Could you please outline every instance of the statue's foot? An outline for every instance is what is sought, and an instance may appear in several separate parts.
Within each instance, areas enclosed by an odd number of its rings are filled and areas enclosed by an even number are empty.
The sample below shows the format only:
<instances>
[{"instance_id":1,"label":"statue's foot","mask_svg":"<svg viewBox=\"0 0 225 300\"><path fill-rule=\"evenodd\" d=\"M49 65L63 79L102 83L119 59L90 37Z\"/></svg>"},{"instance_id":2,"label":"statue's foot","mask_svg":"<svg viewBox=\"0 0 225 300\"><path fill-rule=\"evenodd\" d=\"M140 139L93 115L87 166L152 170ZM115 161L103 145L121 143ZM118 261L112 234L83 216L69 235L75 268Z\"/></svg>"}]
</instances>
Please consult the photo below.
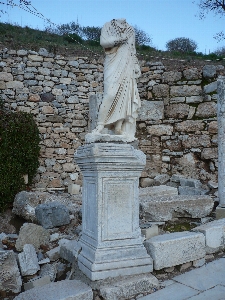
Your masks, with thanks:
<instances>
[{"instance_id":1,"label":"statue's foot","mask_svg":"<svg viewBox=\"0 0 225 300\"><path fill-rule=\"evenodd\" d=\"M116 129L115 127L115 134L118 135L124 135L124 131L123 133L122 129Z\"/></svg>"},{"instance_id":2,"label":"statue's foot","mask_svg":"<svg viewBox=\"0 0 225 300\"><path fill-rule=\"evenodd\" d=\"M97 126L93 131L92 129L92 133L101 133L104 128L104 125L97 125Z\"/></svg>"}]
</instances>

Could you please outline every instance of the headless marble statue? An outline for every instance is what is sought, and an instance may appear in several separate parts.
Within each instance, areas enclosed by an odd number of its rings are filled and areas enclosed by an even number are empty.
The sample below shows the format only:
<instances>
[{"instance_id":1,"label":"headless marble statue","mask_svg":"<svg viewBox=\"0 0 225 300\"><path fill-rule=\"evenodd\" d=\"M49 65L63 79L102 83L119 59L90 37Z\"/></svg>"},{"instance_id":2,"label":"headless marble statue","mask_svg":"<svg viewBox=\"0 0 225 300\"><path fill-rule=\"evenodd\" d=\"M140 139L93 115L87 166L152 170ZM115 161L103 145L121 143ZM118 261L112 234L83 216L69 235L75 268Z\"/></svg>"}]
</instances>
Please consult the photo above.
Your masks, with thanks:
<instances>
[{"instance_id":1,"label":"headless marble statue","mask_svg":"<svg viewBox=\"0 0 225 300\"><path fill-rule=\"evenodd\" d=\"M111 129L115 135L122 135L134 137L136 129L136 121L138 108L140 107L140 99L136 80L141 74L140 69L136 55L135 44L135 33L133 28L127 23L125 19L114 19L111 21L106 23L101 30L100 44L104 48L106 55L104 66L104 89L103 100L100 106L98 116L97 127L91 132L96 133L102 133L103 129L106 128Z\"/></svg>"}]
</instances>

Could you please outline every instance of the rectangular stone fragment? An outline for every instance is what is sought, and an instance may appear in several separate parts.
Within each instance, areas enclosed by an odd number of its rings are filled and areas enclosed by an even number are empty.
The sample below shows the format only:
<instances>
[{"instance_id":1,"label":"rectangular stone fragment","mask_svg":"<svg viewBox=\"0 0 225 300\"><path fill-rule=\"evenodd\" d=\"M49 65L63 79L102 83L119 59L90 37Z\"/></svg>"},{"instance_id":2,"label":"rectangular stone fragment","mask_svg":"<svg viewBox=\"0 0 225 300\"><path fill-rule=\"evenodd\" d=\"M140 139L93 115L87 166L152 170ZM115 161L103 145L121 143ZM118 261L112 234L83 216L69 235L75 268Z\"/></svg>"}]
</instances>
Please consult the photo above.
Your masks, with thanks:
<instances>
[{"instance_id":1,"label":"rectangular stone fragment","mask_svg":"<svg viewBox=\"0 0 225 300\"><path fill-rule=\"evenodd\" d=\"M100 287L100 294L105 300L120 299L129 299L140 294L142 294L148 292L150 288L157 287L158 285L158 281L156 277L151 274L140 274L142 275L130 276L129 277L125 276L125 277L113 280L107 285L108 284L102 284Z\"/></svg>"},{"instance_id":2,"label":"rectangular stone fragment","mask_svg":"<svg viewBox=\"0 0 225 300\"><path fill-rule=\"evenodd\" d=\"M96 128L97 124L98 113L100 104L101 104L103 95L102 93L96 93L98 94L90 95L89 98L89 131L91 131Z\"/></svg>"},{"instance_id":3,"label":"rectangular stone fragment","mask_svg":"<svg viewBox=\"0 0 225 300\"><path fill-rule=\"evenodd\" d=\"M194 228L192 231L196 232L200 232L204 234L205 235L206 247L206 253L209 254L214 253L222 249L224 249L225 243L224 245L225 233L225 219L221 219L219 220L213 221Z\"/></svg>"},{"instance_id":4,"label":"rectangular stone fragment","mask_svg":"<svg viewBox=\"0 0 225 300\"><path fill-rule=\"evenodd\" d=\"M18 254L18 256L20 267L21 273L23 276L32 275L36 274L40 269L40 267L38 263L38 260L34 246L30 244L25 244L23 248L23 252Z\"/></svg>"},{"instance_id":5,"label":"rectangular stone fragment","mask_svg":"<svg viewBox=\"0 0 225 300\"><path fill-rule=\"evenodd\" d=\"M212 211L214 203L213 199L207 195L167 195L151 196L151 194L146 195L139 195L140 205L140 210L142 215L144 216L145 220L152 221L166 221L170 220L174 218L184 217L199 218L205 217Z\"/></svg>"},{"instance_id":6,"label":"rectangular stone fragment","mask_svg":"<svg viewBox=\"0 0 225 300\"><path fill-rule=\"evenodd\" d=\"M161 235L153 237L145 242L145 246L149 255L153 258L154 264L154 269L159 270L165 268L174 266L199 259L205 256L205 238L203 234L199 233L190 232L184 231L186 232L179 232Z\"/></svg>"},{"instance_id":7,"label":"rectangular stone fragment","mask_svg":"<svg viewBox=\"0 0 225 300\"><path fill-rule=\"evenodd\" d=\"M169 196L178 195L178 191L177 188L172 187L164 185L159 185L161 186L154 186L150 187L142 188L139 189L139 198L141 198L145 196L151 196L149 197L158 196L163 196L167 195Z\"/></svg>"},{"instance_id":8,"label":"rectangular stone fragment","mask_svg":"<svg viewBox=\"0 0 225 300\"><path fill-rule=\"evenodd\" d=\"M60 259L60 252L59 254L60 250L60 246L57 247L52 249L46 252L47 256L49 257L50 261L54 261L58 259L59 257Z\"/></svg>"},{"instance_id":9,"label":"rectangular stone fragment","mask_svg":"<svg viewBox=\"0 0 225 300\"><path fill-rule=\"evenodd\" d=\"M24 292L20 294L13 299L18 300L26 300L30 299L34 300L42 300L46 299L51 300L93 300L93 294L92 290L89 286L82 282L78 280L61 280L63 281L53 282L52 283L39 287L33 288Z\"/></svg>"},{"instance_id":10,"label":"rectangular stone fragment","mask_svg":"<svg viewBox=\"0 0 225 300\"><path fill-rule=\"evenodd\" d=\"M14 293L19 293L21 290L22 282L19 270L14 252L12 250L8 251L5 251L0 249L0 291L10 291Z\"/></svg>"},{"instance_id":11,"label":"rectangular stone fragment","mask_svg":"<svg viewBox=\"0 0 225 300\"><path fill-rule=\"evenodd\" d=\"M80 254L81 248L81 247L79 243L75 240L69 240L63 239L59 241L60 249L60 256L64 259L72 263L76 259L77 259L79 252Z\"/></svg>"}]
</instances>

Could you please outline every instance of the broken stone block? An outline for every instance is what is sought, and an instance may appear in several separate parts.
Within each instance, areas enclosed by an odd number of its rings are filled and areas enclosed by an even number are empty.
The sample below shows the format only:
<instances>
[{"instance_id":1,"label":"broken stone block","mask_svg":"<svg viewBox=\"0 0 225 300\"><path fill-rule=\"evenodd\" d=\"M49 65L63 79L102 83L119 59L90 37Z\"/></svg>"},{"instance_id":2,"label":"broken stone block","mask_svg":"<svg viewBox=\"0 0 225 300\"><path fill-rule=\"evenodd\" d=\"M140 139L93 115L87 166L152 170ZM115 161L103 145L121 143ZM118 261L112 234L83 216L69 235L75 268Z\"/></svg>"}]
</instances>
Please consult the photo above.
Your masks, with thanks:
<instances>
[{"instance_id":1,"label":"broken stone block","mask_svg":"<svg viewBox=\"0 0 225 300\"><path fill-rule=\"evenodd\" d=\"M204 234L206 243L206 252L207 254L211 254L219 251L220 250L224 249L225 243L224 244L225 236L225 219L219 219L221 220L216 220L199 226L194 228L192 231L196 232L200 232Z\"/></svg>"},{"instance_id":2,"label":"broken stone block","mask_svg":"<svg viewBox=\"0 0 225 300\"><path fill-rule=\"evenodd\" d=\"M50 235L48 231L41 226L35 224L29 223L24 223L22 227L20 229L19 236L16 242L16 248L18 251L22 251L24 245L27 244L32 244L34 247L36 251L37 251L40 246L40 245L44 245L49 243L49 241Z\"/></svg>"},{"instance_id":3,"label":"broken stone block","mask_svg":"<svg viewBox=\"0 0 225 300\"><path fill-rule=\"evenodd\" d=\"M35 221L36 220L35 215L35 208L43 199L44 193L29 192L25 191L20 191L15 197L13 205L13 209L12 212L17 215L27 220Z\"/></svg>"},{"instance_id":4,"label":"broken stone block","mask_svg":"<svg viewBox=\"0 0 225 300\"><path fill-rule=\"evenodd\" d=\"M177 188L172 187L165 185L161 185L159 186L155 186L151 187L141 188L139 190L139 198L142 199L146 197L163 196L169 195L168 196L178 195L178 191Z\"/></svg>"},{"instance_id":5,"label":"broken stone block","mask_svg":"<svg viewBox=\"0 0 225 300\"><path fill-rule=\"evenodd\" d=\"M141 178L140 181L140 186L143 188L150 187L148 186L153 186L155 182L154 179L148 178Z\"/></svg>"},{"instance_id":6,"label":"broken stone block","mask_svg":"<svg viewBox=\"0 0 225 300\"><path fill-rule=\"evenodd\" d=\"M80 208L80 204L79 204L75 201L71 201L71 196L68 195L67 197L49 193L47 192L32 192L22 191L17 194L14 200L13 207L13 213L27 220L31 220L32 222L36 222L35 209L39 204L49 203L55 201L60 203L66 206L69 210L71 214L77 215L78 212ZM77 199L81 199L81 195L76 195ZM46 159L46 161L50 162L50 159ZM54 162L55 164L55 160L54 158Z\"/></svg>"},{"instance_id":7,"label":"broken stone block","mask_svg":"<svg viewBox=\"0 0 225 300\"><path fill-rule=\"evenodd\" d=\"M103 98L103 94L101 93L97 93L93 95L90 95L89 98L89 121L90 119L89 126L89 132L96 128L97 124L98 114L99 108L101 104Z\"/></svg>"},{"instance_id":8,"label":"broken stone block","mask_svg":"<svg viewBox=\"0 0 225 300\"><path fill-rule=\"evenodd\" d=\"M184 176L177 174L173 174L170 179L170 181L177 183L180 183L180 178Z\"/></svg>"},{"instance_id":9,"label":"broken stone block","mask_svg":"<svg viewBox=\"0 0 225 300\"><path fill-rule=\"evenodd\" d=\"M154 264L154 269L158 270L186 263L195 260L205 257L205 236L201 233L197 233L185 231L183 232L178 232L156 236L148 240L144 243L148 253L153 258Z\"/></svg>"},{"instance_id":10,"label":"broken stone block","mask_svg":"<svg viewBox=\"0 0 225 300\"><path fill-rule=\"evenodd\" d=\"M17 263L15 255L15 253L11 250L8 251L0 250L0 291L10 291L14 293L19 293L21 290L22 282L19 269Z\"/></svg>"},{"instance_id":11,"label":"broken stone block","mask_svg":"<svg viewBox=\"0 0 225 300\"><path fill-rule=\"evenodd\" d=\"M117 279L111 281L110 284L105 284L103 283L100 287L100 294L105 300L120 299L130 299L140 294L142 294L148 292L150 288L158 287L159 283L156 277L149 273L150 274L144 274L133 276L129 276Z\"/></svg>"},{"instance_id":12,"label":"broken stone block","mask_svg":"<svg viewBox=\"0 0 225 300\"><path fill-rule=\"evenodd\" d=\"M41 269L39 273L40 277L49 276L51 281L54 282L56 278L57 271L56 266L55 264L46 264L42 266L41 265Z\"/></svg>"},{"instance_id":13,"label":"broken stone block","mask_svg":"<svg viewBox=\"0 0 225 300\"><path fill-rule=\"evenodd\" d=\"M79 243L75 240L69 240L63 239L59 241L60 249L60 257L61 257L66 260L72 263L76 259L77 259L79 252L80 254L81 248L81 247Z\"/></svg>"},{"instance_id":14,"label":"broken stone block","mask_svg":"<svg viewBox=\"0 0 225 300\"><path fill-rule=\"evenodd\" d=\"M178 189L180 195L205 195L209 193L209 190L203 190L205 189L191 187L185 186L179 186Z\"/></svg>"},{"instance_id":15,"label":"broken stone block","mask_svg":"<svg viewBox=\"0 0 225 300\"><path fill-rule=\"evenodd\" d=\"M57 247L52 249L46 252L46 255L49 257L50 261L54 261L58 259L59 257L60 259L60 252L59 254L60 250L60 247L59 246Z\"/></svg>"},{"instance_id":16,"label":"broken stone block","mask_svg":"<svg viewBox=\"0 0 225 300\"><path fill-rule=\"evenodd\" d=\"M45 285L41 287L36 287L27 291L24 292L15 297L14 300L26 300L30 299L41 300L45 299L52 300L69 300L73 299L92 300L93 298L93 293L91 288L84 283L78 280L62 280L64 281L53 282L49 284Z\"/></svg>"},{"instance_id":17,"label":"broken stone block","mask_svg":"<svg viewBox=\"0 0 225 300\"><path fill-rule=\"evenodd\" d=\"M40 269L40 267L38 263L38 260L36 252L34 246L30 244L25 244L23 248L23 252L18 254L18 258L20 266L20 268L22 276L33 275L37 273Z\"/></svg>"},{"instance_id":18,"label":"broken stone block","mask_svg":"<svg viewBox=\"0 0 225 300\"><path fill-rule=\"evenodd\" d=\"M149 197L140 197L140 214L144 217L146 221L166 221L171 220L174 218L184 217L199 218L205 217L210 214L213 208L214 204L213 199L209 196L204 195L198 196L178 195L173 196Z\"/></svg>"},{"instance_id":19,"label":"broken stone block","mask_svg":"<svg viewBox=\"0 0 225 300\"><path fill-rule=\"evenodd\" d=\"M46 276L42 277L39 276L35 278L30 280L29 282L25 283L24 284L24 290L26 291L36 287L40 287L45 285L51 283L50 278L47 274Z\"/></svg>"},{"instance_id":20,"label":"broken stone block","mask_svg":"<svg viewBox=\"0 0 225 300\"><path fill-rule=\"evenodd\" d=\"M70 223L69 211L67 207L64 205L57 202L52 202L50 203L42 204L38 205L35 209L35 213L38 223L42 225L46 229L55 227L65 225Z\"/></svg>"},{"instance_id":21,"label":"broken stone block","mask_svg":"<svg viewBox=\"0 0 225 300\"><path fill-rule=\"evenodd\" d=\"M162 175L157 175L154 179L156 184L160 185L164 185L165 184L170 180L170 176L167 174L160 174Z\"/></svg>"},{"instance_id":22,"label":"broken stone block","mask_svg":"<svg viewBox=\"0 0 225 300\"><path fill-rule=\"evenodd\" d=\"M201 188L202 184L200 181L201 180L191 179L193 178L188 178L180 177L180 185L184 187L185 186L195 188Z\"/></svg>"}]
</instances>

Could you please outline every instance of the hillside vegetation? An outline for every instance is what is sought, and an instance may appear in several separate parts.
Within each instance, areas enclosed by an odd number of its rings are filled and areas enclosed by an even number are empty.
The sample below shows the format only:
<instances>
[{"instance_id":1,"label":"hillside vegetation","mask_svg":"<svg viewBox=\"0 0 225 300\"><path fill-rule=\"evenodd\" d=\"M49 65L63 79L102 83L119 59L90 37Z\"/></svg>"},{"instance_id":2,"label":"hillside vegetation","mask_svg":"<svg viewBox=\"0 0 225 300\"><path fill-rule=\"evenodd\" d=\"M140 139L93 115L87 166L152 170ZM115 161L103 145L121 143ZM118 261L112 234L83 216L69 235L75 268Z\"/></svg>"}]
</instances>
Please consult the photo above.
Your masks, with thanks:
<instances>
[{"instance_id":1,"label":"hillside vegetation","mask_svg":"<svg viewBox=\"0 0 225 300\"><path fill-rule=\"evenodd\" d=\"M44 31L27 27L22 27L15 25L0 22L0 48L6 48L18 50L19 49L28 49L36 51L42 47L55 54L83 56L100 56L104 54L103 50L98 41L90 40L86 40L75 34L61 34L52 33L47 29ZM223 61L223 57L213 53L206 55L200 52L194 52L186 53L170 51L164 51L158 50L153 47L145 45L136 45L138 57L147 60L154 56L158 58L171 58L184 59L188 61L199 60Z\"/></svg>"}]
</instances>

